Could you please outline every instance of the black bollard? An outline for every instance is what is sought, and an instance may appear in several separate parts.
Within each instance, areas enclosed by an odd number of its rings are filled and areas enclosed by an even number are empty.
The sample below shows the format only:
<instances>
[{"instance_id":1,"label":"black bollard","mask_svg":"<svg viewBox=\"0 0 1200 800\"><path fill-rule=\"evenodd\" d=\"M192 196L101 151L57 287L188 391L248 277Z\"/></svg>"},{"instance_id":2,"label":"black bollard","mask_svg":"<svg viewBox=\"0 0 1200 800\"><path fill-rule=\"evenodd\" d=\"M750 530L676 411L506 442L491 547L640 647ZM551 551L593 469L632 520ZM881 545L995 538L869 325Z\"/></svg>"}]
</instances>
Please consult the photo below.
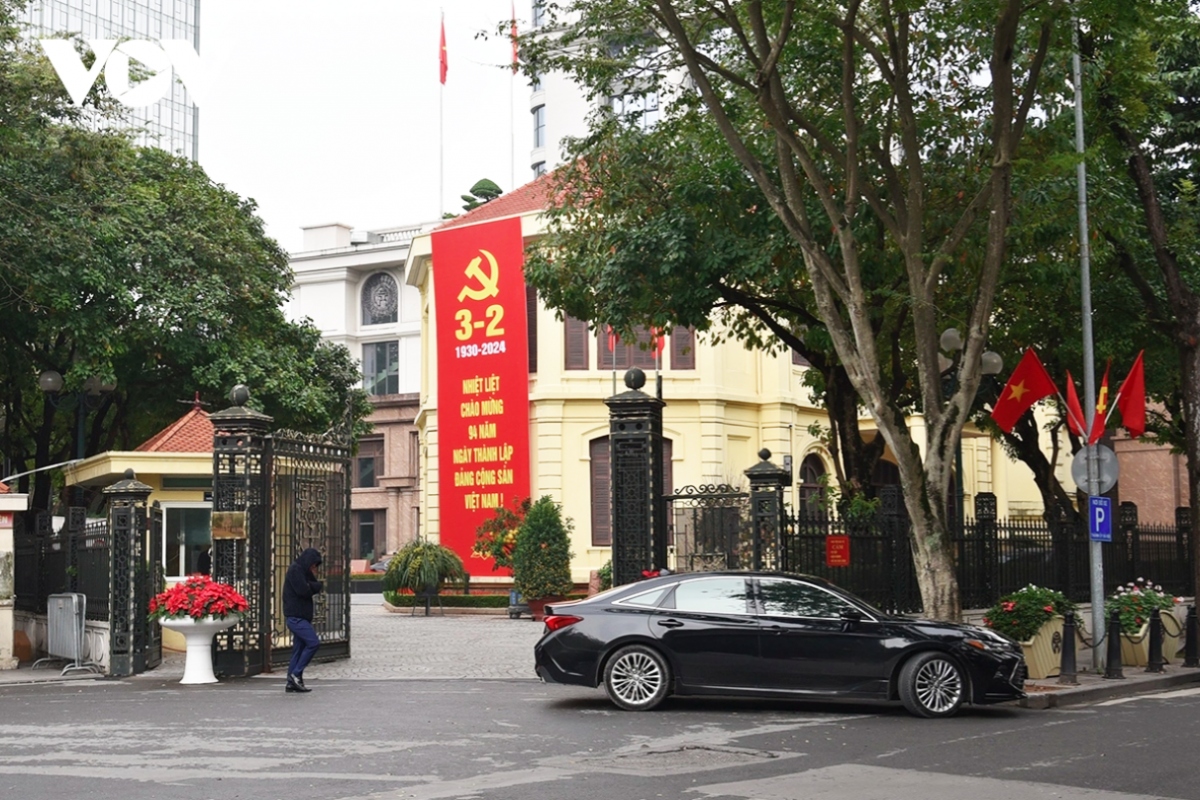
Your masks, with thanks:
<instances>
[{"instance_id":1,"label":"black bollard","mask_svg":"<svg viewBox=\"0 0 1200 800\"><path fill-rule=\"evenodd\" d=\"M1200 667L1200 650L1197 639L1200 634L1200 625L1198 625L1197 614L1195 605L1189 605L1186 620L1185 647L1185 656L1184 667L1193 668Z\"/></svg>"},{"instance_id":2,"label":"black bollard","mask_svg":"<svg viewBox=\"0 0 1200 800\"><path fill-rule=\"evenodd\" d=\"M1065 614L1062 634L1063 638L1059 680L1058 685L1078 685L1076 657L1076 629L1074 613L1069 611Z\"/></svg>"},{"instance_id":3,"label":"black bollard","mask_svg":"<svg viewBox=\"0 0 1200 800\"><path fill-rule=\"evenodd\" d=\"M1151 673L1163 673L1165 661L1162 654L1163 644L1163 627L1161 614L1155 609L1151 614L1149 632L1149 649L1148 664L1144 672Z\"/></svg>"},{"instance_id":4,"label":"black bollard","mask_svg":"<svg viewBox=\"0 0 1200 800\"><path fill-rule=\"evenodd\" d=\"M1124 679L1121 656L1121 626L1119 612L1114 609L1110 617L1107 633L1108 641L1106 670L1103 678L1110 679Z\"/></svg>"}]
</instances>

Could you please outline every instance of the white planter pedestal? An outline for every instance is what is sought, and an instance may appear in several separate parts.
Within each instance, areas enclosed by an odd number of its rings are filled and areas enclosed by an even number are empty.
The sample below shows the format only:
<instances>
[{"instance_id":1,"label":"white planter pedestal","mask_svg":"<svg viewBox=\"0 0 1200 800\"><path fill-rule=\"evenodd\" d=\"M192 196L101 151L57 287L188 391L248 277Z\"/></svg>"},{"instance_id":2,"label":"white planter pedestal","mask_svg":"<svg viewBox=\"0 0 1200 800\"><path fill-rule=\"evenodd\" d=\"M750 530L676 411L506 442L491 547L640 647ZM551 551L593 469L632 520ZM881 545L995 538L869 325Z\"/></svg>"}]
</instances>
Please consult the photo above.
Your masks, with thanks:
<instances>
[{"instance_id":1,"label":"white planter pedestal","mask_svg":"<svg viewBox=\"0 0 1200 800\"><path fill-rule=\"evenodd\" d=\"M205 684L218 682L212 667L212 642L215 634L240 622L240 616L235 614L221 619L209 617L194 619L190 617L178 618L160 618L159 621L163 627L179 632L184 636L186 643L185 669L181 684Z\"/></svg>"}]
</instances>

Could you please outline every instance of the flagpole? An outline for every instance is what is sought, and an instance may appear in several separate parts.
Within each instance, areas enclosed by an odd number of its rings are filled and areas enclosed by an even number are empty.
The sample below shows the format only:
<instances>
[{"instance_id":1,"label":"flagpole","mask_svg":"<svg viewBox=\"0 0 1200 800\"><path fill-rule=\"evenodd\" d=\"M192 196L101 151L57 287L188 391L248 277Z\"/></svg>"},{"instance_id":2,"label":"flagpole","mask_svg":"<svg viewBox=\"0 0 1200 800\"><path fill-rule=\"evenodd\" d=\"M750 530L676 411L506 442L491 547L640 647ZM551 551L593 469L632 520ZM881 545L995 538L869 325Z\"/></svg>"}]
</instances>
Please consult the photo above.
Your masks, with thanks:
<instances>
[{"instance_id":1,"label":"flagpole","mask_svg":"<svg viewBox=\"0 0 1200 800\"><path fill-rule=\"evenodd\" d=\"M1078 20L1072 19L1074 46L1072 56L1076 150L1079 157L1077 165L1077 193L1080 252L1082 320L1085 404L1087 443L1090 439L1094 422L1096 397L1090 277L1090 257L1084 129L1083 124L1081 59L1079 55ZM1103 666L1103 653L1098 644L1103 639L1106 628L1104 613L1103 558L1101 542L1094 540L1090 542L1090 591L1093 643L1092 656L1093 668L1099 673ZM1100 496L1098 468L1097 444L1086 443L1087 492L1090 497Z\"/></svg>"},{"instance_id":2,"label":"flagpole","mask_svg":"<svg viewBox=\"0 0 1200 800\"><path fill-rule=\"evenodd\" d=\"M517 53L515 9L515 3L510 5L512 22L511 29L513 56L512 72L510 78L510 191L516 188L515 177L515 85L517 70Z\"/></svg>"},{"instance_id":3,"label":"flagpole","mask_svg":"<svg viewBox=\"0 0 1200 800\"><path fill-rule=\"evenodd\" d=\"M441 15L441 50L439 57L440 84L439 89L439 165L438 220L442 219L444 215L444 100L445 73L443 67L446 62L444 19L444 9L440 9Z\"/></svg>"}]
</instances>

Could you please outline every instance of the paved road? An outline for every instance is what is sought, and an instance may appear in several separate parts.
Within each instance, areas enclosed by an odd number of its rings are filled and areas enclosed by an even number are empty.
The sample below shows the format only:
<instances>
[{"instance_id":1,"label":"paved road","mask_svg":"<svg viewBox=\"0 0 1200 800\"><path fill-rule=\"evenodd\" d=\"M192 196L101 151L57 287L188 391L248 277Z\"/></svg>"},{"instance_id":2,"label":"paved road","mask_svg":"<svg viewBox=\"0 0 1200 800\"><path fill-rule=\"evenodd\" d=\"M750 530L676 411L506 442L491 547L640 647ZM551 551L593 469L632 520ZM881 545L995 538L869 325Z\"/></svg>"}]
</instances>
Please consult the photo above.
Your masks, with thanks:
<instances>
[{"instance_id":1,"label":"paved road","mask_svg":"<svg viewBox=\"0 0 1200 800\"><path fill-rule=\"evenodd\" d=\"M542 626L504 617L433 617L389 614L372 601L353 607L354 658L308 668L311 695L285 695L280 675L201 686L180 686L181 660L173 658L161 669L135 679L0 685L0 799L33 800L85 796L92 800L210 800L214 798L277 798L289 800L658 800L1014 800L1145 800L1152 797L1200 800L1194 765L1195 742L1200 740L1200 687L1060 709L1032 710L1010 706L969 709L951 721L916 720L894 706L671 698L660 711L643 714L619 712L596 690L541 685L532 675L530 650Z\"/></svg>"}]
</instances>

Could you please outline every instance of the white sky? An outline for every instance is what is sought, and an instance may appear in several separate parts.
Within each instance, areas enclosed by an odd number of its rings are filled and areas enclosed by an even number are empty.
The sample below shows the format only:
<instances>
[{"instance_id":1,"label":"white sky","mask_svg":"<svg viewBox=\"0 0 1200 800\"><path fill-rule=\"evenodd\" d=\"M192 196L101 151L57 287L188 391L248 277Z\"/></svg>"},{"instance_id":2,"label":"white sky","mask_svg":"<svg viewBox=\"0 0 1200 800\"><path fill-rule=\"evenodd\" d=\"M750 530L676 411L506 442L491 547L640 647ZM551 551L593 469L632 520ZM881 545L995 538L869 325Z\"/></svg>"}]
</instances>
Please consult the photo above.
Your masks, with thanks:
<instances>
[{"instance_id":1,"label":"white sky","mask_svg":"<svg viewBox=\"0 0 1200 800\"><path fill-rule=\"evenodd\" d=\"M507 191L530 180L529 155L532 142L528 83L500 66L512 63L508 37L475 38L477 33L511 17L509 0L377 0L206 0L202 8L200 53L208 87L200 110L199 159L211 178L241 195L255 199L269 234L290 251L301 250L302 226L338 221L360 229L377 229L438 219L442 210L461 213L460 195L485 176ZM439 14L444 10L449 70L444 88L438 78ZM528 29L529 1L517 0L518 29ZM443 168L439 170L439 93L442 98ZM443 201L439 204L439 172L444 175Z\"/></svg>"}]
</instances>

